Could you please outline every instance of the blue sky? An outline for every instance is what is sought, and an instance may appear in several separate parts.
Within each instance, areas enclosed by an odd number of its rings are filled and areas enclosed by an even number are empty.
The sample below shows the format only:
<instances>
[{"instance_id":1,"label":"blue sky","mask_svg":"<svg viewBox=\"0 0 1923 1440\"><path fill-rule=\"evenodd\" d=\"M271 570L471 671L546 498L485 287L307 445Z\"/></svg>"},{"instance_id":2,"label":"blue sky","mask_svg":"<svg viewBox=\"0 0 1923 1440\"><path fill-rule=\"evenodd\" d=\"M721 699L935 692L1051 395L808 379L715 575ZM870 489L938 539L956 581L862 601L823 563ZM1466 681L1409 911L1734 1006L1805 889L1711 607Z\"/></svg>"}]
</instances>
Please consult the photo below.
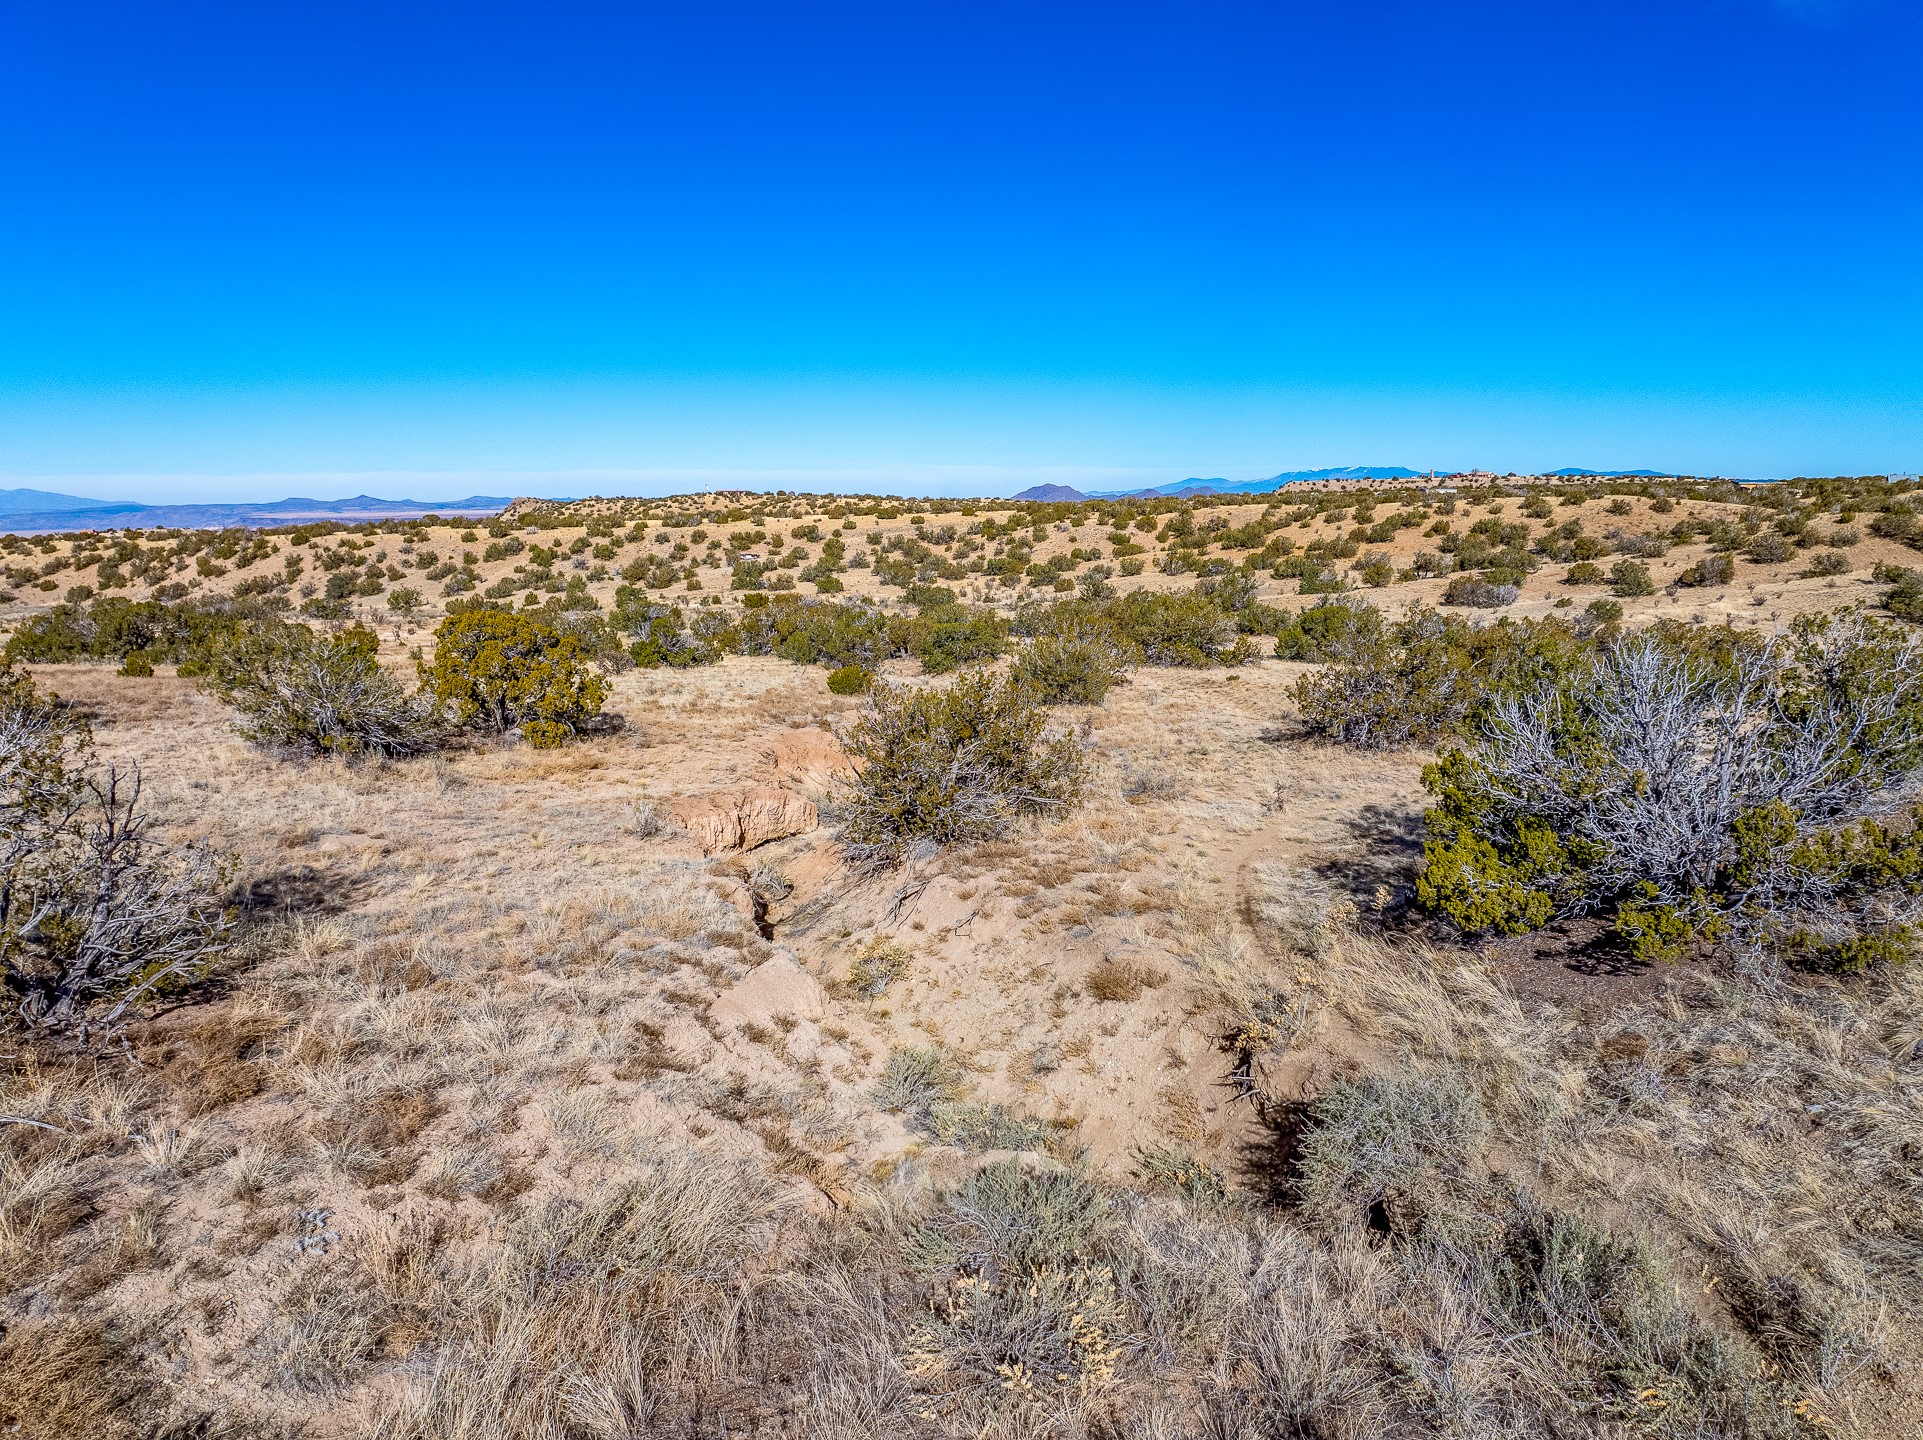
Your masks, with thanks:
<instances>
[{"instance_id":1,"label":"blue sky","mask_svg":"<svg viewBox=\"0 0 1923 1440\"><path fill-rule=\"evenodd\" d=\"M1915 470L1923 459L1923 15L1911 0L1651 0L1647 3L1348 3L1023 5L134 5L0 3L0 478L140 499L664 489L723 482L972 493L1047 479L1101 485L1344 464L1458 467L1652 466L1741 475Z\"/></svg>"}]
</instances>

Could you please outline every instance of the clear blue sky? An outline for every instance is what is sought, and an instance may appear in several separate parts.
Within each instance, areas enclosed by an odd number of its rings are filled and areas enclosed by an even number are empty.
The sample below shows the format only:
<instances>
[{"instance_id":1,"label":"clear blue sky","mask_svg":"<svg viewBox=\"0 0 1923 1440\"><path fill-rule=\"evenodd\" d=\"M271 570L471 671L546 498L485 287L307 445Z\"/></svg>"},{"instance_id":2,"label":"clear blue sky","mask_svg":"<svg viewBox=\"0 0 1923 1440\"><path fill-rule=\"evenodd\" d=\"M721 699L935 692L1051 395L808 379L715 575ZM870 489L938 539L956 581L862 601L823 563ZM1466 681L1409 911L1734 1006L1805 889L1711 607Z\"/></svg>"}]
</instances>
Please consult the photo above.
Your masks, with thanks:
<instances>
[{"instance_id":1,"label":"clear blue sky","mask_svg":"<svg viewBox=\"0 0 1923 1440\"><path fill-rule=\"evenodd\" d=\"M1453 467L1654 466L1743 475L1915 469L1923 462L1923 9L1912 0L1711 0L1102 4L357 4L0 3L0 478L150 499L314 492L677 488L709 478L980 491L1051 479L1149 481L1350 463Z\"/></svg>"}]
</instances>

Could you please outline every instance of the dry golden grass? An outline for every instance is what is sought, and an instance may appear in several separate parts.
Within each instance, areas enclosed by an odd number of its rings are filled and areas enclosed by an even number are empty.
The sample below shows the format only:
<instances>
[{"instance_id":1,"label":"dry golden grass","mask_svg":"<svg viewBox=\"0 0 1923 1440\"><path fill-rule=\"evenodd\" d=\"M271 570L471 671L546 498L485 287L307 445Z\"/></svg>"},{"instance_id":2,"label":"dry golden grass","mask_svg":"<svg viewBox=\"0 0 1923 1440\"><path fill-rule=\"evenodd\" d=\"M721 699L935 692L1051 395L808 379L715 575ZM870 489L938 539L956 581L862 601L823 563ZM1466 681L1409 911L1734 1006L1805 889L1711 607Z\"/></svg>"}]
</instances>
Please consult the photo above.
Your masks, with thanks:
<instances>
[{"instance_id":1,"label":"dry golden grass","mask_svg":"<svg viewBox=\"0 0 1923 1440\"><path fill-rule=\"evenodd\" d=\"M143 1374L132 1340L97 1322L61 1318L14 1323L0 1339L0 1430L30 1440L69 1440L81 1436L110 1440L151 1434L148 1418L156 1409L153 1382Z\"/></svg>"},{"instance_id":2,"label":"dry golden grass","mask_svg":"<svg viewBox=\"0 0 1923 1440\"><path fill-rule=\"evenodd\" d=\"M1146 991L1154 989L1165 983L1168 977L1161 971L1127 960L1108 959L1091 971L1085 983L1085 988L1089 996L1097 1001L1124 1003L1134 1001Z\"/></svg>"}]
</instances>

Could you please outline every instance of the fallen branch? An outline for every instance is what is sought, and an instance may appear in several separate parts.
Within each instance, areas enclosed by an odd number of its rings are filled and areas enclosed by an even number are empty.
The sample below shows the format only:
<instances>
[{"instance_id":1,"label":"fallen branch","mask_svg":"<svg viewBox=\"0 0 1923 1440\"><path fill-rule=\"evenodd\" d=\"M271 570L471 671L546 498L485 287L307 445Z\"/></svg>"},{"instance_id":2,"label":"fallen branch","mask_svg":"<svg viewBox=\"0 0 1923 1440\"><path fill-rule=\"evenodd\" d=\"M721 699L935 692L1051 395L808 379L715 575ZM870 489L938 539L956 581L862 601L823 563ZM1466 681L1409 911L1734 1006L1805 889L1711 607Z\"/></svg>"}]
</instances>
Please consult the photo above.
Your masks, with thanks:
<instances>
[{"instance_id":1,"label":"fallen branch","mask_svg":"<svg viewBox=\"0 0 1923 1440\"><path fill-rule=\"evenodd\" d=\"M50 1123L25 1117L6 1115L0 1115L0 1125L13 1124L26 1125L57 1133L72 1135L71 1131Z\"/></svg>"}]
</instances>

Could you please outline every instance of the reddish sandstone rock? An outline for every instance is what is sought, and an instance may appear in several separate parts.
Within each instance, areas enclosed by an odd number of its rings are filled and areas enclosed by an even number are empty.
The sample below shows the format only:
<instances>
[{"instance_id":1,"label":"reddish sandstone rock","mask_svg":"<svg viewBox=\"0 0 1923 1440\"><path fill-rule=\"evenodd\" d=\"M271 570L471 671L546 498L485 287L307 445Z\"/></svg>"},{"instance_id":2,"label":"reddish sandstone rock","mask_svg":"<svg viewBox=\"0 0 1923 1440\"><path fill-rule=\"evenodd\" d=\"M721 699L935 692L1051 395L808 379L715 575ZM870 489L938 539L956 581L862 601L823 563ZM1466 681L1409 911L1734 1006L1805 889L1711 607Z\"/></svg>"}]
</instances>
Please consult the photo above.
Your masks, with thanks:
<instances>
[{"instance_id":1,"label":"reddish sandstone rock","mask_svg":"<svg viewBox=\"0 0 1923 1440\"><path fill-rule=\"evenodd\" d=\"M705 853L752 848L766 842L811 832L819 825L815 804L786 790L767 785L755 785L673 801L667 806Z\"/></svg>"}]
</instances>

